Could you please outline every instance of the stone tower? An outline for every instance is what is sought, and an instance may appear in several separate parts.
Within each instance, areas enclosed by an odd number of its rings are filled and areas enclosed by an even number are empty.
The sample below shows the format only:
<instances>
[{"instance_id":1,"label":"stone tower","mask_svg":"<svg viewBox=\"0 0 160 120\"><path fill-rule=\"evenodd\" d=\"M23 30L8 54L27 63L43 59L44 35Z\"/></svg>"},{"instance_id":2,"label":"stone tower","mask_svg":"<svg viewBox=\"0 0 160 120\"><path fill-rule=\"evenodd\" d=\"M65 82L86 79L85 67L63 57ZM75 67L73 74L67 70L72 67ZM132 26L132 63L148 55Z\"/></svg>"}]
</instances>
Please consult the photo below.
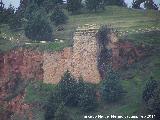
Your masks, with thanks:
<instances>
[{"instance_id":1,"label":"stone tower","mask_svg":"<svg viewBox=\"0 0 160 120\"><path fill-rule=\"evenodd\" d=\"M68 70L69 70L73 76L77 77L76 78L80 77L80 76L84 78L85 81L94 83L98 83L100 80L101 79L99 73L97 63L97 58L99 49L98 44L96 38L96 33L98 32L99 26L93 25L86 25L82 27L80 27L78 28L75 33L74 38L73 36L74 43L72 48L66 48L62 51L50 53L44 53L44 62L43 66L44 72L44 82L49 83L58 83L61 77L67 69Z\"/></svg>"}]
</instances>

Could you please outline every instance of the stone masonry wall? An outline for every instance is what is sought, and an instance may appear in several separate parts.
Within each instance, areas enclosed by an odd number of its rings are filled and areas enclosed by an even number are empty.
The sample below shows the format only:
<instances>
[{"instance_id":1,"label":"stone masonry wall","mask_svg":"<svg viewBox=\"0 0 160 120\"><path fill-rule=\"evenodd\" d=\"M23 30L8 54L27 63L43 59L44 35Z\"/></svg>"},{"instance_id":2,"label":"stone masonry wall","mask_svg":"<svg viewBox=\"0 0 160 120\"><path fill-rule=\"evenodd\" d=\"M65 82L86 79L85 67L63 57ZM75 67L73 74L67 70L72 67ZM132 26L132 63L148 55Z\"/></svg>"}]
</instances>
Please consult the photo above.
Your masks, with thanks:
<instances>
[{"instance_id":1,"label":"stone masonry wall","mask_svg":"<svg viewBox=\"0 0 160 120\"><path fill-rule=\"evenodd\" d=\"M43 66L44 74L44 82L49 83L58 83L61 77L67 69L68 70L69 70L73 76L74 76L77 78L81 76L82 77L83 77L85 81L93 83L97 83L101 80L97 66L97 60L99 48L97 42L96 38L97 28L96 30L93 26L92 28L87 26L76 31L73 40L74 38L74 43L73 48L65 48L63 51L50 53L44 53L44 62Z\"/></svg>"}]
</instances>

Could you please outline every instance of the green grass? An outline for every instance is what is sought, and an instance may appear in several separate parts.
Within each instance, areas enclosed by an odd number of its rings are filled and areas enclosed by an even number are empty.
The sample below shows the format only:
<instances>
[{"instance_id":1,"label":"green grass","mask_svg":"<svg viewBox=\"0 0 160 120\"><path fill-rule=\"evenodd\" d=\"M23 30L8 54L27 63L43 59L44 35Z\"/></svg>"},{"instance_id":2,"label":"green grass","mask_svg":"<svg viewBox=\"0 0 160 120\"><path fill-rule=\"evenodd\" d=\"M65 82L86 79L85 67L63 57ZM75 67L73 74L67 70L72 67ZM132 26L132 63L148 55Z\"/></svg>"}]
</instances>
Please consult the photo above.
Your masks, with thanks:
<instances>
[{"instance_id":1,"label":"green grass","mask_svg":"<svg viewBox=\"0 0 160 120\"><path fill-rule=\"evenodd\" d=\"M37 104L35 103L39 104L44 105L48 100L51 94L55 87L55 85L51 84L46 84L41 81L34 81L36 82L32 82L27 86L26 91L25 102L31 104Z\"/></svg>"}]
</instances>

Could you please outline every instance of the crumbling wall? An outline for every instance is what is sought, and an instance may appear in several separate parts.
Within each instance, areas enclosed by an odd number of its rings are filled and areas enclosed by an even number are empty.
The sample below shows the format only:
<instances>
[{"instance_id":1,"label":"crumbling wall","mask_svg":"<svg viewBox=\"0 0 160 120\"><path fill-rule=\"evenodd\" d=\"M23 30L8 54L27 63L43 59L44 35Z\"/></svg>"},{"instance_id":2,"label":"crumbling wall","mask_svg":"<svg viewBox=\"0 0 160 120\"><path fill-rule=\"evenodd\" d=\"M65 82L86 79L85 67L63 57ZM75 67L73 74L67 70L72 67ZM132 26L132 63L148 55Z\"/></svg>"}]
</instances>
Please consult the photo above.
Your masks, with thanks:
<instances>
[{"instance_id":1,"label":"crumbling wall","mask_svg":"<svg viewBox=\"0 0 160 120\"><path fill-rule=\"evenodd\" d=\"M96 39L96 35L97 29L87 29L85 26L85 29L78 29L75 33L74 39L74 43L73 48L66 48L62 51L49 53L45 52L44 55L44 61L43 65L44 75L44 82L49 83L58 83L61 77L67 69L68 70L72 73L73 77L74 76L77 78L81 76L82 77L83 77L85 81L94 83L98 83L100 81L100 77L99 72L97 66L97 62L98 50L99 48Z\"/></svg>"},{"instance_id":2,"label":"crumbling wall","mask_svg":"<svg viewBox=\"0 0 160 120\"><path fill-rule=\"evenodd\" d=\"M71 70L70 67L71 67L72 55L72 48L66 48L62 51L54 52L44 52L43 58L44 60L43 65L44 77L43 79L45 83L58 83L61 78L61 77L67 69Z\"/></svg>"}]
</instances>

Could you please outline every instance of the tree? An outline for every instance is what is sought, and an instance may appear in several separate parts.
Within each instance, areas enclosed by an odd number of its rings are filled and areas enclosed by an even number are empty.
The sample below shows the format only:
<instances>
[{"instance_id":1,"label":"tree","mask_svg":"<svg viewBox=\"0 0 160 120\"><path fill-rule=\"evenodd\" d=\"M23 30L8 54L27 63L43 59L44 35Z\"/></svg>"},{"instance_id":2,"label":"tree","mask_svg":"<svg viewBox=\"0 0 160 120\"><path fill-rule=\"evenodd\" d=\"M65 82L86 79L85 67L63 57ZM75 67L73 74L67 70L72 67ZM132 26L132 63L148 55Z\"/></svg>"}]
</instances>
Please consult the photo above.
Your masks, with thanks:
<instances>
[{"instance_id":1,"label":"tree","mask_svg":"<svg viewBox=\"0 0 160 120\"><path fill-rule=\"evenodd\" d=\"M113 5L122 6L126 7L127 6L124 0L105 0L105 4L108 5Z\"/></svg>"},{"instance_id":2,"label":"tree","mask_svg":"<svg viewBox=\"0 0 160 120\"><path fill-rule=\"evenodd\" d=\"M4 23L8 24L10 20L14 15L15 8L11 5L9 5L9 7L7 9L2 7L0 13L0 24L3 23Z\"/></svg>"},{"instance_id":3,"label":"tree","mask_svg":"<svg viewBox=\"0 0 160 120\"><path fill-rule=\"evenodd\" d=\"M24 14L24 16L27 20L31 20L34 19L34 18L39 10L39 8L37 4L31 3L26 7ZM38 14L40 14L39 12ZM43 11L43 13L44 13L44 12Z\"/></svg>"},{"instance_id":4,"label":"tree","mask_svg":"<svg viewBox=\"0 0 160 120\"><path fill-rule=\"evenodd\" d=\"M160 83L153 93L153 97L149 99L147 106L148 110L152 113L151 114L155 115L155 119L154 117L155 120L159 120L160 116Z\"/></svg>"},{"instance_id":5,"label":"tree","mask_svg":"<svg viewBox=\"0 0 160 120\"><path fill-rule=\"evenodd\" d=\"M76 106L77 104L77 97L76 97L78 93L77 94L76 88L77 90L77 82L74 78L70 73L69 71L66 71L61 79L61 80L58 85L58 90L60 95L62 99L66 106L67 105L72 106Z\"/></svg>"},{"instance_id":6,"label":"tree","mask_svg":"<svg viewBox=\"0 0 160 120\"><path fill-rule=\"evenodd\" d=\"M86 84L82 87L84 88L82 93L79 95L78 104L78 105L81 109L81 111L85 112L89 112L94 110L97 106L96 93L96 91L94 87L88 84Z\"/></svg>"},{"instance_id":7,"label":"tree","mask_svg":"<svg viewBox=\"0 0 160 120\"><path fill-rule=\"evenodd\" d=\"M152 79L154 78L152 76L150 79L146 84L144 88L143 95L142 93L142 98L145 103L147 110L149 110L152 114L156 115L155 118L155 120L159 120L158 119L160 116L160 82L156 80Z\"/></svg>"},{"instance_id":8,"label":"tree","mask_svg":"<svg viewBox=\"0 0 160 120\"><path fill-rule=\"evenodd\" d=\"M37 4L38 6L42 6L45 1L46 0L29 0L29 3Z\"/></svg>"},{"instance_id":9,"label":"tree","mask_svg":"<svg viewBox=\"0 0 160 120\"><path fill-rule=\"evenodd\" d=\"M153 97L154 91L158 86L158 85L157 81L152 78L154 77L151 77L149 81L146 83L143 93L142 97L145 102L147 103L149 100L150 99Z\"/></svg>"},{"instance_id":10,"label":"tree","mask_svg":"<svg viewBox=\"0 0 160 120\"><path fill-rule=\"evenodd\" d=\"M132 4L132 8L139 9L140 9L140 7L141 1L137 0L133 0Z\"/></svg>"},{"instance_id":11,"label":"tree","mask_svg":"<svg viewBox=\"0 0 160 120\"><path fill-rule=\"evenodd\" d=\"M11 17L13 18L10 18L9 23L8 23L10 27L10 29L13 29L14 30L19 28L22 27L22 19L21 15L20 15L16 13Z\"/></svg>"},{"instance_id":12,"label":"tree","mask_svg":"<svg viewBox=\"0 0 160 120\"><path fill-rule=\"evenodd\" d=\"M67 0L67 7L68 11L72 12L74 14L78 12L78 10L79 12L82 6L82 0Z\"/></svg>"},{"instance_id":13,"label":"tree","mask_svg":"<svg viewBox=\"0 0 160 120\"><path fill-rule=\"evenodd\" d=\"M155 4L153 0L147 0L144 2L144 6L147 10L148 9L158 10L158 6Z\"/></svg>"},{"instance_id":14,"label":"tree","mask_svg":"<svg viewBox=\"0 0 160 120\"><path fill-rule=\"evenodd\" d=\"M34 15L37 15L32 18L34 19L30 19L27 23L26 27L25 28L25 34L29 39L41 41L51 41L53 37L52 34L53 30L52 32L52 26L51 28L49 21L48 23L47 16L46 18L43 14L43 17L41 11L38 11L40 12Z\"/></svg>"},{"instance_id":15,"label":"tree","mask_svg":"<svg viewBox=\"0 0 160 120\"><path fill-rule=\"evenodd\" d=\"M86 0L85 3L88 10L93 11L94 9L95 13L98 9L104 9L104 4L105 6L104 0Z\"/></svg>"},{"instance_id":16,"label":"tree","mask_svg":"<svg viewBox=\"0 0 160 120\"><path fill-rule=\"evenodd\" d=\"M114 102L118 100L122 97L124 91L122 86L119 80L119 76L117 72L116 72L111 69L107 72L106 76L107 75L105 79L105 80L102 81L100 89L102 97L102 99L108 102Z\"/></svg>"},{"instance_id":17,"label":"tree","mask_svg":"<svg viewBox=\"0 0 160 120\"><path fill-rule=\"evenodd\" d=\"M62 24L66 23L66 22L68 18L67 17L59 6L56 6L53 13L52 14L50 18L52 22L53 21L56 26Z\"/></svg>"},{"instance_id":18,"label":"tree","mask_svg":"<svg viewBox=\"0 0 160 120\"><path fill-rule=\"evenodd\" d=\"M55 113L55 115L54 120L72 120L71 117L70 117L68 112L63 102L62 102L57 109Z\"/></svg>"},{"instance_id":19,"label":"tree","mask_svg":"<svg viewBox=\"0 0 160 120\"><path fill-rule=\"evenodd\" d=\"M151 9L158 10L158 6L155 4L153 0L133 0L132 6L133 7L131 8L140 9L140 5L143 3L144 3L144 7L147 9Z\"/></svg>"}]
</instances>

